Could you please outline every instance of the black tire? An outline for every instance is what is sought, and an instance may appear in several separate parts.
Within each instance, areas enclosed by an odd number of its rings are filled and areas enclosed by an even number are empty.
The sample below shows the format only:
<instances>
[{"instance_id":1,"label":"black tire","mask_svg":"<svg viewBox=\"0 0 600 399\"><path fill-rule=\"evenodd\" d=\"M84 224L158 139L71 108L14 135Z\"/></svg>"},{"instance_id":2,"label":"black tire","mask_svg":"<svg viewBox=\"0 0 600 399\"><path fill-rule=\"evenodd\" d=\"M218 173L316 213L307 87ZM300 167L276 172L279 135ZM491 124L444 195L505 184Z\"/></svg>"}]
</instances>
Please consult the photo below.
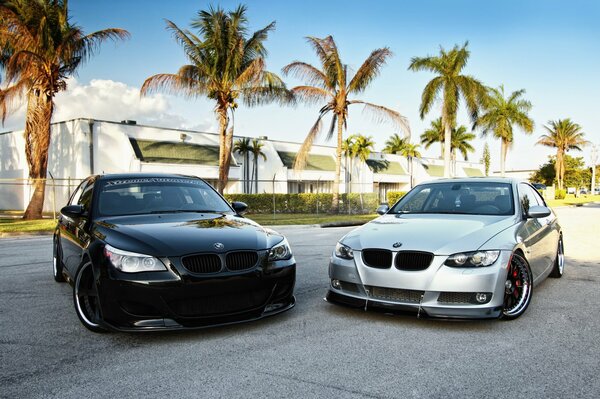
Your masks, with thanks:
<instances>
[{"instance_id":1,"label":"black tire","mask_svg":"<svg viewBox=\"0 0 600 399\"><path fill-rule=\"evenodd\" d=\"M533 281L531 271L528 262L522 255L515 253L512 256L506 280L503 307L501 318L505 320L513 320L524 314L530 303L533 291Z\"/></svg>"},{"instance_id":2,"label":"black tire","mask_svg":"<svg viewBox=\"0 0 600 399\"><path fill-rule=\"evenodd\" d=\"M93 272L92 263L86 260L78 270L73 286L73 297L75 309L78 317L82 324L88 329L94 332L99 333L107 332L107 329L102 326L101 309L100 307L98 293Z\"/></svg>"},{"instance_id":3,"label":"black tire","mask_svg":"<svg viewBox=\"0 0 600 399\"><path fill-rule=\"evenodd\" d=\"M59 240L57 236L54 240L53 249L53 277L56 282L64 282L66 281L64 277L63 272L64 265L63 265L61 253L58 240Z\"/></svg>"},{"instance_id":4,"label":"black tire","mask_svg":"<svg viewBox=\"0 0 600 399\"><path fill-rule=\"evenodd\" d=\"M564 270L565 259L564 258L564 247L562 234L559 239L556 256L553 269L551 273L550 272L550 277L556 278L560 278L563 276Z\"/></svg>"}]
</instances>

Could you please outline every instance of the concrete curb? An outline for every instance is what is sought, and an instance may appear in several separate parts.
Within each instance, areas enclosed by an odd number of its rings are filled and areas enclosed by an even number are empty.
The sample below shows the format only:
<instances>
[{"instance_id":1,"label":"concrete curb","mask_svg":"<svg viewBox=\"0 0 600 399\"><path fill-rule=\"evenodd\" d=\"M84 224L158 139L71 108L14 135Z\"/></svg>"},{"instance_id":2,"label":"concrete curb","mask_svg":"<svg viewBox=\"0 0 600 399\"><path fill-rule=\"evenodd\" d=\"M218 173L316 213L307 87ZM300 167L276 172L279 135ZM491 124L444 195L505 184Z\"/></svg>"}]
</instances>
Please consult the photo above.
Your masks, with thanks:
<instances>
[{"instance_id":1,"label":"concrete curb","mask_svg":"<svg viewBox=\"0 0 600 399\"><path fill-rule=\"evenodd\" d=\"M31 237L48 236L53 234L53 231L33 231L29 232L8 232L0 233L0 239L5 238L15 238L22 237L24 238Z\"/></svg>"},{"instance_id":2,"label":"concrete curb","mask_svg":"<svg viewBox=\"0 0 600 399\"><path fill-rule=\"evenodd\" d=\"M319 227L323 228L336 227L345 227L356 226L360 226L368 222L366 221L341 221L337 222L329 222L320 224Z\"/></svg>"}]
</instances>

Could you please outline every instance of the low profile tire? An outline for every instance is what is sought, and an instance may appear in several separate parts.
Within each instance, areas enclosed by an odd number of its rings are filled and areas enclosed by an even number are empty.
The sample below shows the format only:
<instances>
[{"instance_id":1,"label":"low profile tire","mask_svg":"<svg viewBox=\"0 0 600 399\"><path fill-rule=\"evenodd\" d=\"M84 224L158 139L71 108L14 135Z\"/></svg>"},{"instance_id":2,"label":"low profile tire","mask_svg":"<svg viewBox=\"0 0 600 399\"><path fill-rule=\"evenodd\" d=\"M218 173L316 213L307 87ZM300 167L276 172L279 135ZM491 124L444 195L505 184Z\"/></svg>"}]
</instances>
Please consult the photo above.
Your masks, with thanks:
<instances>
[{"instance_id":1,"label":"low profile tire","mask_svg":"<svg viewBox=\"0 0 600 399\"><path fill-rule=\"evenodd\" d=\"M73 296L76 313L82 324L88 329L94 332L100 333L108 331L101 325L101 312L98 293L95 281L91 262L88 261L81 266L77 274L73 288Z\"/></svg>"},{"instance_id":2,"label":"low profile tire","mask_svg":"<svg viewBox=\"0 0 600 399\"><path fill-rule=\"evenodd\" d=\"M505 288L503 308L501 318L505 320L512 320L518 318L525 312L531 301L533 286L532 274L528 263L524 257L516 253L512 255L505 284Z\"/></svg>"},{"instance_id":3,"label":"low profile tire","mask_svg":"<svg viewBox=\"0 0 600 399\"><path fill-rule=\"evenodd\" d=\"M58 243L58 238L55 238L53 246L53 277L56 282L66 282L63 274L63 267L62 258L60 250Z\"/></svg>"},{"instance_id":4,"label":"low profile tire","mask_svg":"<svg viewBox=\"0 0 600 399\"><path fill-rule=\"evenodd\" d=\"M563 239L561 235L558 244L557 253L552 272L550 274L551 277L555 278L559 278L563 277L565 260L564 257L564 250Z\"/></svg>"}]
</instances>

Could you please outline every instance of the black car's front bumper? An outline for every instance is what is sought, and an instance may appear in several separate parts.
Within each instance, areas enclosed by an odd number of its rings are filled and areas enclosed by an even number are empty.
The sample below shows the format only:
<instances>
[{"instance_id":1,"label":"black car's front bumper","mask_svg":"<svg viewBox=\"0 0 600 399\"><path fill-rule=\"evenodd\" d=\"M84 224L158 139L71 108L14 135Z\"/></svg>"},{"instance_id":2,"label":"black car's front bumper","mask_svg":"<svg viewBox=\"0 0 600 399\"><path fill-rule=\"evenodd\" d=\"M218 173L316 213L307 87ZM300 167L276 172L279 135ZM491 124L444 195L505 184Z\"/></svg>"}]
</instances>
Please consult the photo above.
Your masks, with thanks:
<instances>
[{"instance_id":1,"label":"black car's front bumper","mask_svg":"<svg viewBox=\"0 0 600 399\"><path fill-rule=\"evenodd\" d=\"M136 280L115 271L101 272L98 282L103 324L109 329L124 331L173 330L210 327L254 320L273 315L291 309L295 304L293 293L295 282L295 262L282 267L260 266L244 273L223 273L207 276L192 275L172 265L170 271L157 273L154 280L140 278Z\"/></svg>"}]
</instances>

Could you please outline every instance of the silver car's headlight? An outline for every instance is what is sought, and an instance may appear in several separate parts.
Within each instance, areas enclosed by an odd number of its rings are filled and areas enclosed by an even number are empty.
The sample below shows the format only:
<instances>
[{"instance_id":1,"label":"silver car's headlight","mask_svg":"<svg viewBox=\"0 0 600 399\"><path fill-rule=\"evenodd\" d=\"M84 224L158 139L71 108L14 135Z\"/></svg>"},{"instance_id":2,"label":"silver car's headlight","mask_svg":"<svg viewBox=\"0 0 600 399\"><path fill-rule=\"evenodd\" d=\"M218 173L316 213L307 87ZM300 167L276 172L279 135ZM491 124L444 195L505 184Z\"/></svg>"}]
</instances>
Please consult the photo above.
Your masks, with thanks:
<instances>
[{"instance_id":1,"label":"silver car's headlight","mask_svg":"<svg viewBox=\"0 0 600 399\"><path fill-rule=\"evenodd\" d=\"M117 249L107 244L104 249L104 254L115 268L121 271L129 273L157 271L162 271L167 270L164 264L159 259L149 255L130 252Z\"/></svg>"},{"instance_id":2,"label":"silver car's headlight","mask_svg":"<svg viewBox=\"0 0 600 399\"><path fill-rule=\"evenodd\" d=\"M292 254L290 247L285 237L281 242L276 245L269 250L268 261L286 260L291 258Z\"/></svg>"},{"instance_id":3,"label":"silver car's headlight","mask_svg":"<svg viewBox=\"0 0 600 399\"><path fill-rule=\"evenodd\" d=\"M481 251L467 252L454 254L448 257L444 264L448 266L455 267L476 267L489 266L496 262L499 256L500 252L499 250L489 250L485 251Z\"/></svg>"},{"instance_id":4,"label":"silver car's headlight","mask_svg":"<svg viewBox=\"0 0 600 399\"><path fill-rule=\"evenodd\" d=\"M335 255L340 258L345 259L352 259L354 258L353 251L350 247L339 242L336 244L335 251Z\"/></svg>"}]
</instances>

